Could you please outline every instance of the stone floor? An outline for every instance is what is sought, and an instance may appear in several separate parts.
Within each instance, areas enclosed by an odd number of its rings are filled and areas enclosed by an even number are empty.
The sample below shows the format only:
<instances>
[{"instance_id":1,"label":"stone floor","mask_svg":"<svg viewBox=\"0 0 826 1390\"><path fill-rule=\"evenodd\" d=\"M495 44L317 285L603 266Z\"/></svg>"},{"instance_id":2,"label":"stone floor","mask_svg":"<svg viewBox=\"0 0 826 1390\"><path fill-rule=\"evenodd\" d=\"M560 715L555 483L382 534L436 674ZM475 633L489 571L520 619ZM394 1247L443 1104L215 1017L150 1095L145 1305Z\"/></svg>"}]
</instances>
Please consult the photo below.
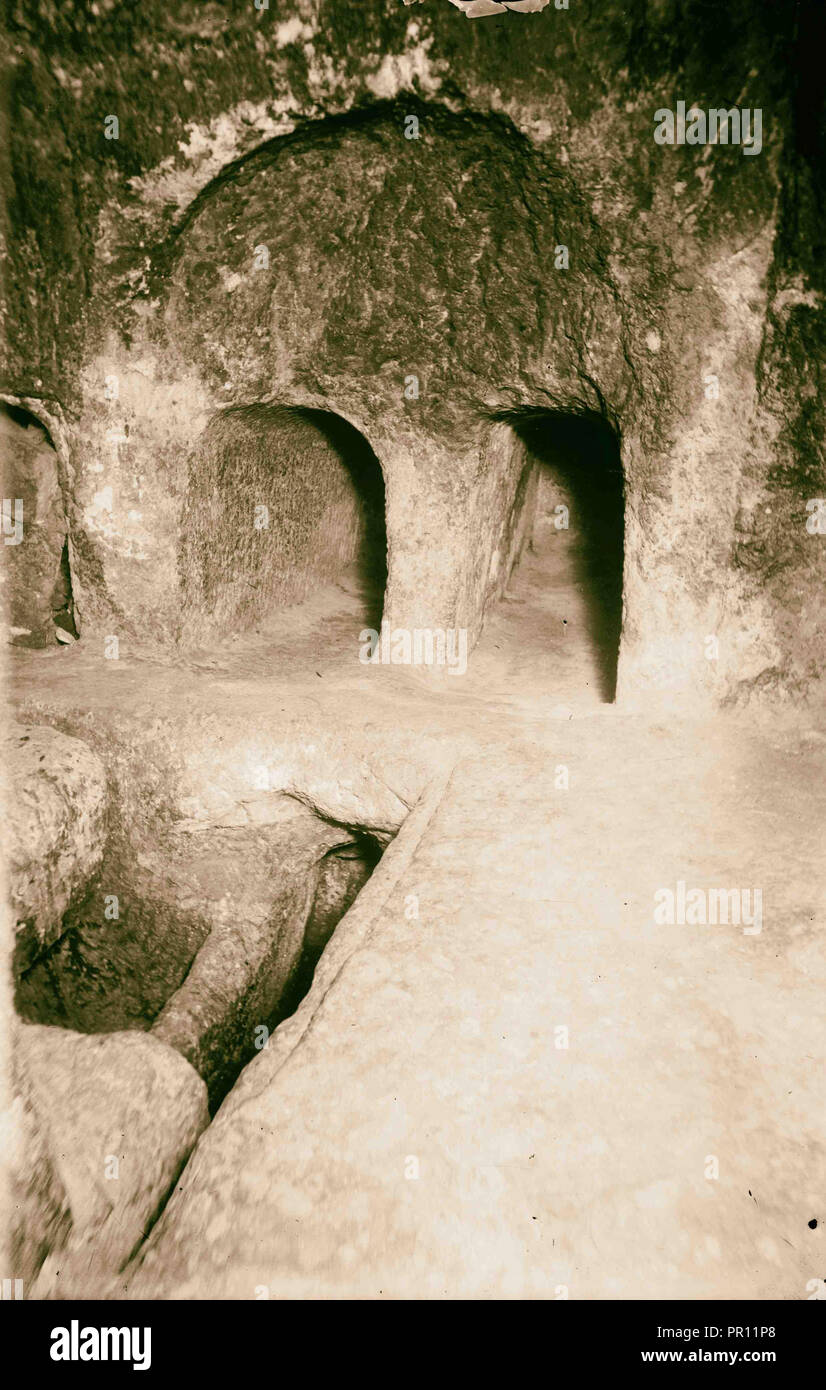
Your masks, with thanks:
<instances>
[{"instance_id":1,"label":"stone floor","mask_svg":"<svg viewBox=\"0 0 826 1390\"><path fill-rule=\"evenodd\" d=\"M20 716L90 740L137 799L162 797L173 823L215 825L267 820L269 799L285 790L334 818L395 835L375 873L337 929L302 1005L244 1072L205 1132L140 1255L105 1292L111 1297L186 1298L338 1297L803 1298L825 1276L826 1087L823 1074L822 840L826 814L826 740L815 711L762 722L742 712L703 721L627 714L600 701L600 664L588 646L582 594L542 584L542 561L528 556L463 677L431 681L408 669L358 663L358 593L331 588L261 632L172 663L124 642L117 662L83 641L71 650L16 654ZM656 923L657 892L693 888L761 890L762 926ZM89 1296L89 1283L46 1292Z\"/></svg>"}]
</instances>

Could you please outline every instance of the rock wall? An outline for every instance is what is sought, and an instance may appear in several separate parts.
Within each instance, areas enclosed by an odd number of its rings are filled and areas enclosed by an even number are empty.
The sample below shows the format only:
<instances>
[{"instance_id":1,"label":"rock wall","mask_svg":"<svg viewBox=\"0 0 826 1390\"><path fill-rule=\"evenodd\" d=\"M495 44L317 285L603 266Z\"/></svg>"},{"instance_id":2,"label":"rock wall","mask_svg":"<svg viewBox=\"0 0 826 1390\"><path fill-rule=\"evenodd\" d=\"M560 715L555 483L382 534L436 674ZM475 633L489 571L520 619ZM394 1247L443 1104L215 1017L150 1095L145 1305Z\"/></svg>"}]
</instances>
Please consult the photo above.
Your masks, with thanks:
<instances>
[{"instance_id":1,"label":"rock wall","mask_svg":"<svg viewBox=\"0 0 826 1390\"><path fill-rule=\"evenodd\" d=\"M620 433L626 482L625 586L618 696L629 702L661 689L720 701L807 696L818 688L824 619L817 603L826 554L812 511L825 488L818 392L823 361L821 124L822 80L811 60L822 23L814 6L659 4L492 14L471 23L451 4L298 0L261 12L250 6L40 2L12 12L6 358L2 392L40 414L65 458L74 589L88 633L152 629L159 643L180 638L180 577L191 449L220 411L235 406L303 405L337 412L362 432L380 459L386 483L389 563L386 615L397 626L466 626L474 638L503 581L496 560L520 479L491 469L483 446L495 413L521 405L602 412ZM654 112L683 101L703 109L738 106L763 112L762 149L750 158L738 144L660 145L654 141Z\"/></svg>"},{"instance_id":2,"label":"rock wall","mask_svg":"<svg viewBox=\"0 0 826 1390\"><path fill-rule=\"evenodd\" d=\"M82 898L102 859L106 835L107 807L107 784L104 764L84 742L51 728L18 725L10 727L4 741L5 794L14 813L10 816L6 832L8 888L14 923L17 971L25 971L59 937L61 920L72 903Z\"/></svg>"},{"instance_id":3,"label":"rock wall","mask_svg":"<svg viewBox=\"0 0 826 1390\"><path fill-rule=\"evenodd\" d=\"M95 1038L46 1027L18 1027L15 1062L19 1089L20 1153L13 1167L15 1207L12 1241L14 1268L25 1281L28 1296L58 1296L72 1275L114 1274L140 1241L208 1120L205 1086L186 1059L157 1039L126 1031Z\"/></svg>"}]
</instances>

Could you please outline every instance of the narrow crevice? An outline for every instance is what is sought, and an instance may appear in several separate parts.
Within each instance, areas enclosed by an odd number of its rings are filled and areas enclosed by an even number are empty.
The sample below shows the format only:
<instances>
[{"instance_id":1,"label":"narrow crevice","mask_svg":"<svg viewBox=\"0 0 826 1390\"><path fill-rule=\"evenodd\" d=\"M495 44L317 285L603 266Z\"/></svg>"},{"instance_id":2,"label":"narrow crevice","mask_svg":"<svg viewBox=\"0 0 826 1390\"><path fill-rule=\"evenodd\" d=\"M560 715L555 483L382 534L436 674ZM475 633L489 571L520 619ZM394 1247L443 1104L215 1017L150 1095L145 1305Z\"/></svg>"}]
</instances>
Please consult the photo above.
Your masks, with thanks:
<instances>
[{"instance_id":1,"label":"narrow crevice","mask_svg":"<svg viewBox=\"0 0 826 1390\"><path fill-rule=\"evenodd\" d=\"M70 566L68 534L63 545L57 577L52 596L53 615L57 642L64 642L66 638L59 634L68 634L69 638L77 641L79 634L75 619L74 601Z\"/></svg>"},{"instance_id":2,"label":"narrow crevice","mask_svg":"<svg viewBox=\"0 0 826 1390\"><path fill-rule=\"evenodd\" d=\"M317 966L340 920L349 909L379 863L383 850L374 837L358 832L355 838L331 849L324 856L315 897L306 928L301 956L271 1022L271 1031L294 1014L311 988ZM335 898L330 890L336 879L339 884L346 882L349 890L344 898Z\"/></svg>"}]
</instances>

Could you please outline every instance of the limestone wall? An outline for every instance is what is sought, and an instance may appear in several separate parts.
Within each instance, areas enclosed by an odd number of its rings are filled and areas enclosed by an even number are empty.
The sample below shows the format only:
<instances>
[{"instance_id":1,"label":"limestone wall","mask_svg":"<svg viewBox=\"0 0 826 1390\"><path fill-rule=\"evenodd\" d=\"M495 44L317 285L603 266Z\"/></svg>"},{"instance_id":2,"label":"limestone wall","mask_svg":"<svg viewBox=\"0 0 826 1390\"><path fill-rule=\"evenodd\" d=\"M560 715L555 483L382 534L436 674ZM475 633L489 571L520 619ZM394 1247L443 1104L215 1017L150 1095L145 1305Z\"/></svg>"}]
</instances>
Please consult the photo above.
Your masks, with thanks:
<instances>
[{"instance_id":1,"label":"limestone wall","mask_svg":"<svg viewBox=\"0 0 826 1390\"><path fill-rule=\"evenodd\" d=\"M385 611L394 624L480 627L518 478L492 474L484 443L495 413L520 406L600 410L620 433L626 478L625 611L618 691L629 702L660 689L720 700L807 695L819 682L825 544L811 520L824 484L819 376L823 359L822 262L815 254L822 191L817 130L803 113L820 100L817 73L805 62L816 18L736 2L711 24L700 0L675 10L619 6L492 15L471 24L450 5L296 0L262 12L249 5L41 4L15 12L9 90L7 340L1 392L47 419L65 466L73 592L86 632L148 630L159 644L182 639L181 583L192 450L226 408L295 405L334 411L359 430L379 458L386 482L389 571ZM762 112L762 148L750 156L738 144L658 145L653 114L682 100L704 109L735 104Z\"/></svg>"}]
</instances>

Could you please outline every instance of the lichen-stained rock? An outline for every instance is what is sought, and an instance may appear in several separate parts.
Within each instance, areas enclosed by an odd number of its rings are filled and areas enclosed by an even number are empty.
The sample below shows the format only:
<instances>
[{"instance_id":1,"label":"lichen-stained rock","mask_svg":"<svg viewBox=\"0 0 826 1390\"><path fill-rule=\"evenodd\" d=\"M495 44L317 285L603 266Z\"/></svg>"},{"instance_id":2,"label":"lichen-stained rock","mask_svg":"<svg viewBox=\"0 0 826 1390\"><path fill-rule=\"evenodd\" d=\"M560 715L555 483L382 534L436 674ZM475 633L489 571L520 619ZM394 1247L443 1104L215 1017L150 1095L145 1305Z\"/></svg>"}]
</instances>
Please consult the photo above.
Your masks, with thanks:
<instances>
[{"instance_id":1,"label":"lichen-stained rock","mask_svg":"<svg viewBox=\"0 0 826 1390\"><path fill-rule=\"evenodd\" d=\"M169 348L163 371L175 356L217 406L229 381L234 398L327 404L363 429L388 473L387 526L390 557L389 614L396 625L467 627L475 639L487 600L505 583L507 572L491 577L491 563L516 497L521 469L485 446L490 416L515 404L598 406L602 398L619 406L633 386L597 228L564 167L537 150L505 121L451 112L410 99L314 127L265 146L200 198L171 247L163 247L152 270ZM181 540L183 580L190 574L188 524L214 496L211 437L226 416L214 415L192 452ZM269 426L254 419L225 464L226 481L244 494ZM233 584L255 590L257 575L244 560L255 536L252 496L234 526ZM294 551L304 518L273 507L273 536L283 556ZM273 452L272 467L296 475L287 438ZM563 269L555 268L559 247L577 238L577 256ZM154 448L142 429L131 434L135 459ZM221 554L220 510L207 543ZM206 605L219 632L225 600ZM158 549L155 531L142 540L148 554ZM188 590L187 622L200 616ZM409 121L417 121L417 139L404 138ZM166 427L172 435L177 419L170 410ZM256 500L270 496L262 478Z\"/></svg>"},{"instance_id":2,"label":"lichen-stained rock","mask_svg":"<svg viewBox=\"0 0 826 1390\"><path fill-rule=\"evenodd\" d=\"M4 407L0 411L0 491L6 511L4 515L0 578L0 601L2 605L2 619L9 640L18 645L37 647L54 645L55 590L61 583L61 560L66 539L67 526L64 503L59 484L56 453L44 429L22 411L11 412Z\"/></svg>"},{"instance_id":3,"label":"lichen-stained rock","mask_svg":"<svg viewBox=\"0 0 826 1390\"><path fill-rule=\"evenodd\" d=\"M146 273L152 296L125 346L114 343L88 363L84 378L85 403L75 433L81 464L75 490L78 526L92 548L79 554L76 581L84 615L106 602L128 628L147 623L158 638L190 640L205 617L219 636L232 627L237 589L251 607L258 587L275 589L260 556L304 562L305 530L329 487L319 468L312 506L299 506L301 440L274 426L272 404L328 410L360 431L379 459L387 486L388 619L398 626L467 628L475 640L487 604L507 580L506 569L491 570L518 493L520 462L487 447L493 415L524 404L584 409L624 403L633 387L616 300L598 230L563 163L533 145L504 118L450 112L412 97L313 125L265 145L203 191L172 237L156 248ZM331 561L322 518L314 530L314 570ZM117 407L105 398L105 381L113 373L120 383ZM231 550L226 535L226 497L234 497ZM559 269L560 250L576 238L577 254ZM271 508L268 529L256 526L261 503ZM405 138L405 122L416 119L419 138ZM292 488L273 486L281 472Z\"/></svg>"},{"instance_id":4,"label":"lichen-stained rock","mask_svg":"<svg viewBox=\"0 0 826 1390\"><path fill-rule=\"evenodd\" d=\"M16 725L8 731L4 746L5 775L7 782L7 861L11 902L17 924L16 969L21 972L60 934L62 919L72 900L78 896L99 865L103 851L107 798L106 775L101 761L87 744L50 727Z\"/></svg>"},{"instance_id":5,"label":"lichen-stained rock","mask_svg":"<svg viewBox=\"0 0 826 1390\"><path fill-rule=\"evenodd\" d=\"M71 1269L77 1278L116 1271L135 1248L207 1121L205 1085L184 1058L155 1038L132 1032L87 1036L54 1028L20 1024L16 1037L15 1062L19 1092L26 1116L23 1168L15 1173L18 1211L12 1238L16 1266L38 1281L31 1294L42 1297L58 1294Z\"/></svg>"},{"instance_id":6,"label":"lichen-stained rock","mask_svg":"<svg viewBox=\"0 0 826 1390\"><path fill-rule=\"evenodd\" d=\"M725 700L807 695L822 678L823 619L816 606L826 565L822 533L806 528L823 496L822 415L817 403L825 344L823 263L817 230L824 195L818 91L794 72L822 38L816 5L762 7L740 0L713 14L704 0L640 9L609 0L583 25L575 7L497 14L471 23L447 0L407 7L398 0L288 0L265 11L150 1L92 16L87 5L38 2L14 11L11 65L5 389L13 396L60 402L67 420L74 591L89 631L148 633L158 642L187 639L201 614L180 604L188 548L182 521L210 422L227 408L294 404L337 411L366 435L386 474L390 571L385 608L396 626L467 626L472 641L503 579L490 577L520 478L487 455L489 412L521 404L600 409L619 427L626 484L625 616L618 688L621 701L662 688ZM750 158L734 143L663 146L654 141L654 113L687 98L703 110L730 106L733 98L763 115L763 150ZM104 138L108 115L119 116L118 139ZM418 378L418 397L404 396L406 378Z\"/></svg>"},{"instance_id":7,"label":"lichen-stained rock","mask_svg":"<svg viewBox=\"0 0 826 1390\"><path fill-rule=\"evenodd\" d=\"M293 384L320 385L330 397L343 390L340 407L364 418L393 408L407 427L462 438L468 402L484 408L526 384L548 397L585 389L584 357L590 357L609 395L628 372L615 329L610 280L600 254L598 231L568 172L548 151L539 151L505 120L460 113L409 98L306 128L264 146L197 200L172 246L161 251L152 272L170 275L164 316L170 336L218 391L227 379L254 398ZM555 265L556 247L575 239L578 251L563 270ZM403 397L407 371L419 375L419 397ZM411 121L416 120L416 139L404 137Z\"/></svg>"}]
</instances>

